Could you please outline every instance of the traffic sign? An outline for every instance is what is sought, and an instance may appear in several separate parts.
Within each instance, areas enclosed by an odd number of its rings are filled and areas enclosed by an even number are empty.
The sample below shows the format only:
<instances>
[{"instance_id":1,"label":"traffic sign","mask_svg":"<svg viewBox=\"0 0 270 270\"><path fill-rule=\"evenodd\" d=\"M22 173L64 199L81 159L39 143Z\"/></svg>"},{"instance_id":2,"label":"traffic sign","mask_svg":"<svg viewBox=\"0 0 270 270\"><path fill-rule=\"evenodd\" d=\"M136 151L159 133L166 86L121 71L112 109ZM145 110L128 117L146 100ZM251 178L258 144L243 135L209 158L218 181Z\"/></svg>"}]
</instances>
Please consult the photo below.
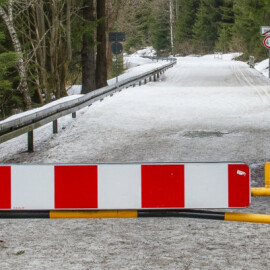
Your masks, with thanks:
<instances>
[{"instance_id":1,"label":"traffic sign","mask_svg":"<svg viewBox=\"0 0 270 270\"><path fill-rule=\"evenodd\" d=\"M116 54L117 55L122 53L123 49L123 47L121 43L115 42L116 43L112 43L111 47L113 54Z\"/></svg>"},{"instance_id":2,"label":"traffic sign","mask_svg":"<svg viewBox=\"0 0 270 270\"><path fill-rule=\"evenodd\" d=\"M265 47L268 49L270 49L270 36L267 36L265 37L263 42Z\"/></svg>"},{"instance_id":3,"label":"traffic sign","mask_svg":"<svg viewBox=\"0 0 270 270\"><path fill-rule=\"evenodd\" d=\"M125 33L123 32L109 32L109 41L112 42L118 42L125 41Z\"/></svg>"},{"instance_id":4,"label":"traffic sign","mask_svg":"<svg viewBox=\"0 0 270 270\"><path fill-rule=\"evenodd\" d=\"M269 36L270 34L270 26L261 26L261 35L264 36Z\"/></svg>"}]
</instances>

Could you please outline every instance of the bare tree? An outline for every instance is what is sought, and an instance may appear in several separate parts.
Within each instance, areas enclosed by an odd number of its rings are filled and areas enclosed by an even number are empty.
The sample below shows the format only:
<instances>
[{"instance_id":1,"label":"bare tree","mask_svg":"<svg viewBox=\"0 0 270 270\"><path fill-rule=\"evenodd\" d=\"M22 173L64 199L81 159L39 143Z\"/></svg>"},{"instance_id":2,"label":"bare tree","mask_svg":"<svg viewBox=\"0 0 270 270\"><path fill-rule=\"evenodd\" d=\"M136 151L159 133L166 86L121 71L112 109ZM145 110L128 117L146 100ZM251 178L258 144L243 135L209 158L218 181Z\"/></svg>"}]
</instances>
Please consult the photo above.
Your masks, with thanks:
<instances>
[{"instance_id":1,"label":"bare tree","mask_svg":"<svg viewBox=\"0 0 270 270\"><path fill-rule=\"evenodd\" d=\"M172 53L174 56L174 24L175 20L174 11L174 5L173 0L169 0L170 2L170 31L171 43L171 47Z\"/></svg>"},{"instance_id":2,"label":"bare tree","mask_svg":"<svg viewBox=\"0 0 270 270\"><path fill-rule=\"evenodd\" d=\"M27 75L21 44L14 26L13 19L13 0L9 0L6 9L4 7L0 6L0 15L4 21L8 29L13 45L15 52L18 53L19 57L18 62L18 71L20 78L20 82L19 89L22 93L26 109L30 109L32 105L31 104L31 98L27 82Z\"/></svg>"},{"instance_id":3,"label":"bare tree","mask_svg":"<svg viewBox=\"0 0 270 270\"><path fill-rule=\"evenodd\" d=\"M97 31L97 48L96 69L96 87L99 88L103 87L107 85L107 68L106 47L106 1L104 0L98 0L97 3L97 18L98 22Z\"/></svg>"}]
</instances>

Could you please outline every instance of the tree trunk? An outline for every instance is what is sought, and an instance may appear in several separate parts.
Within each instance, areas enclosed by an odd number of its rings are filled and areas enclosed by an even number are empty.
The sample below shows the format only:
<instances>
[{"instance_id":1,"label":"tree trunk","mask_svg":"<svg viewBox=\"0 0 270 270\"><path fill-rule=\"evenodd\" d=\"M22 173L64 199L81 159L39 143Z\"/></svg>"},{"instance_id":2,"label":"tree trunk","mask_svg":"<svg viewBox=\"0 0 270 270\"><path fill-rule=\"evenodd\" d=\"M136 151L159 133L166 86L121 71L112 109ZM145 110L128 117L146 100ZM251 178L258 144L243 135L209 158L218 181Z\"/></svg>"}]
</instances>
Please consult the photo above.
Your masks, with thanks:
<instances>
[{"instance_id":1,"label":"tree trunk","mask_svg":"<svg viewBox=\"0 0 270 270\"><path fill-rule=\"evenodd\" d=\"M174 57L174 7L173 0L170 0L170 28L171 42L171 46L172 54Z\"/></svg>"},{"instance_id":2,"label":"tree trunk","mask_svg":"<svg viewBox=\"0 0 270 270\"><path fill-rule=\"evenodd\" d=\"M19 57L18 62L18 71L20 78L20 84L19 88L21 92L23 95L24 102L27 110L32 108L32 104L31 99L28 87L25 63L23 58L22 53L21 45L14 27L13 22L13 10L12 1L9 1L8 10L8 15L6 12L1 6L0 9L0 15L3 19L8 29L14 48L15 52L18 53Z\"/></svg>"},{"instance_id":3,"label":"tree trunk","mask_svg":"<svg viewBox=\"0 0 270 270\"><path fill-rule=\"evenodd\" d=\"M40 0L35 3L36 19L35 17L36 22L35 27L36 25L36 32L37 40L42 40L40 46L38 46L37 52L39 65L40 73L40 78L42 91L45 95L45 100L46 98L48 102L48 95L49 97L47 81L46 59L46 36L45 38L46 33L45 26L45 22L44 5L43 0Z\"/></svg>"},{"instance_id":4,"label":"tree trunk","mask_svg":"<svg viewBox=\"0 0 270 270\"><path fill-rule=\"evenodd\" d=\"M81 54L82 64L82 94L85 94L90 92L96 89L95 68L96 61L95 60L95 43L94 34L95 32L93 27L92 31L89 33L84 33L83 37L83 41ZM96 21L95 20L95 13L94 0L84 0L83 7L83 16L84 20L88 23Z\"/></svg>"},{"instance_id":5,"label":"tree trunk","mask_svg":"<svg viewBox=\"0 0 270 270\"><path fill-rule=\"evenodd\" d=\"M96 70L96 87L99 88L106 86L107 86L107 67L106 46L106 5L105 0L98 0L97 3L97 18L98 22L97 33L97 49Z\"/></svg>"}]
</instances>

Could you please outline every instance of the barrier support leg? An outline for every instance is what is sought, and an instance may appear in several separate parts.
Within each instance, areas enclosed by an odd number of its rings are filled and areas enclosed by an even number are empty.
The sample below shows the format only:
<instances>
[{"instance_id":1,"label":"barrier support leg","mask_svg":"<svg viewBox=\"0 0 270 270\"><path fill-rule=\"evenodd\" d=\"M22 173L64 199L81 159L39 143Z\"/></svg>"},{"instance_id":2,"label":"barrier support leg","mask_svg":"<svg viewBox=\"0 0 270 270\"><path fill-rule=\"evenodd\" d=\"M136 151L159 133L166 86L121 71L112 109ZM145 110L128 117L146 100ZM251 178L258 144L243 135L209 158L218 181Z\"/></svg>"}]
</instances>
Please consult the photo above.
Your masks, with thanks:
<instances>
[{"instance_id":1,"label":"barrier support leg","mask_svg":"<svg viewBox=\"0 0 270 270\"><path fill-rule=\"evenodd\" d=\"M30 153L34 152L34 136L33 131L34 130L28 132L28 152Z\"/></svg>"},{"instance_id":2,"label":"barrier support leg","mask_svg":"<svg viewBox=\"0 0 270 270\"><path fill-rule=\"evenodd\" d=\"M265 188L269 188L270 190L270 163L265 163Z\"/></svg>"},{"instance_id":3,"label":"barrier support leg","mask_svg":"<svg viewBox=\"0 0 270 270\"><path fill-rule=\"evenodd\" d=\"M57 120L54 120L53 123L53 134L57 134L58 132L58 124Z\"/></svg>"},{"instance_id":4,"label":"barrier support leg","mask_svg":"<svg viewBox=\"0 0 270 270\"><path fill-rule=\"evenodd\" d=\"M265 173L265 187L253 188L251 188L251 192L252 196L270 196L270 163L265 163L264 171Z\"/></svg>"},{"instance_id":5,"label":"barrier support leg","mask_svg":"<svg viewBox=\"0 0 270 270\"><path fill-rule=\"evenodd\" d=\"M72 114L72 118L75 119L76 117L76 112L73 112Z\"/></svg>"}]
</instances>

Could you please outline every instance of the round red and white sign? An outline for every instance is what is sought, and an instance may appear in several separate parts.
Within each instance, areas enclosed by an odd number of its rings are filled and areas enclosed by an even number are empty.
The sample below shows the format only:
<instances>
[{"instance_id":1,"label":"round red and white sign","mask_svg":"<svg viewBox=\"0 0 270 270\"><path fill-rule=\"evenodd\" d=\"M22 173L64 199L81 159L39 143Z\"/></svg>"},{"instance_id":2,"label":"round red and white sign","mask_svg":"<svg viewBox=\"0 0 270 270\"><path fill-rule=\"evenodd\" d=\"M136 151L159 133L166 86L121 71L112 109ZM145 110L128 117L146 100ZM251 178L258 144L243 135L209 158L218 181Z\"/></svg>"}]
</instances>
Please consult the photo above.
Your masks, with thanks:
<instances>
[{"instance_id":1,"label":"round red and white sign","mask_svg":"<svg viewBox=\"0 0 270 270\"><path fill-rule=\"evenodd\" d=\"M265 47L269 49L270 49L270 36L267 36L265 37L263 42Z\"/></svg>"}]
</instances>

